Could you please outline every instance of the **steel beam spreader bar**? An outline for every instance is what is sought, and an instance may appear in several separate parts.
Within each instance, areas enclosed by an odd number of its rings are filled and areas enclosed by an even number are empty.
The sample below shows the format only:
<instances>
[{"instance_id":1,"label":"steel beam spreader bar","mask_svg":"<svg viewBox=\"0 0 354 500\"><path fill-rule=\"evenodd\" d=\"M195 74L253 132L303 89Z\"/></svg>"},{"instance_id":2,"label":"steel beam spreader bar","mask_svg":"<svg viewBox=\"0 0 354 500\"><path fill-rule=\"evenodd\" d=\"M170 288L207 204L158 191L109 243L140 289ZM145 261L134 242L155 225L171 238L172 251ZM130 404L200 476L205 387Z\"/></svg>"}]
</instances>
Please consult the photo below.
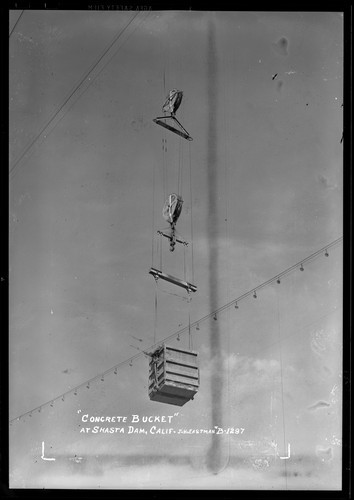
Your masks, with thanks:
<instances>
[{"instance_id":1,"label":"steel beam spreader bar","mask_svg":"<svg viewBox=\"0 0 354 500\"><path fill-rule=\"evenodd\" d=\"M185 289L189 292L196 292L198 288L194 285L186 281L180 279L168 274L154 268L151 268L149 272L156 280L160 278L165 280L171 283L181 287Z\"/></svg>"}]
</instances>

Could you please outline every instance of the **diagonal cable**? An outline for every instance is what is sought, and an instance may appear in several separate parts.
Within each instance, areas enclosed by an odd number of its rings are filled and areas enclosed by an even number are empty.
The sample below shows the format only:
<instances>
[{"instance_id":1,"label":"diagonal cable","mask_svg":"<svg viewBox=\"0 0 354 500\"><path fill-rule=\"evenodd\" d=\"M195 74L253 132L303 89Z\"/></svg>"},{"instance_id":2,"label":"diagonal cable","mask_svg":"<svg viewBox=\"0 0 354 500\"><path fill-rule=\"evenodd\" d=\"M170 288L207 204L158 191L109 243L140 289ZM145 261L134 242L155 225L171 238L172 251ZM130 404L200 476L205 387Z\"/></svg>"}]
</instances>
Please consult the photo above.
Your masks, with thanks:
<instances>
[{"instance_id":1,"label":"diagonal cable","mask_svg":"<svg viewBox=\"0 0 354 500\"><path fill-rule=\"evenodd\" d=\"M9 34L9 38L10 38L18 23L24 12L24 10L22 10L21 14L20 14L15 23L10 33Z\"/></svg>"},{"instance_id":2,"label":"diagonal cable","mask_svg":"<svg viewBox=\"0 0 354 500\"><path fill-rule=\"evenodd\" d=\"M10 424L15 421L18 421L27 415L31 416L36 411L40 412L42 408L49 405L53 406L55 401L62 399L64 401L66 396L71 393L76 394L78 390L84 387L90 386L90 384L99 380L104 381L104 377L114 372L116 374L118 369L128 364L131 366L134 360L142 356L145 356L152 352L159 346L167 341L179 336L193 328L199 329L200 323L210 319L232 306L239 304L244 299L254 294L256 290L262 289L271 284L287 276L293 271L298 269L306 263L310 262L322 254L328 256L328 249L338 245L344 238L340 237L302 260L254 288L248 291L212 312L175 332L146 349L115 365L103 372L58 396L10 420Z\"/></svg>"},{"instance_id":3,"label":"diagonal cable","mask_svg":"<svg viewBox=\"0 0 354 500\"><path fill-rule=\"evenodd\" d=\"M44 132L63 109L66 105L80 88L83 83L102 60L117 41L118 41L129 26L138 15L139 10L130 20L124 28L115 36L113 40L109 45L103 52L98 59L86 72L79 82L70 93L68 97L64 101L55 112L42 128L36 135L22 153L19 157L14 163L10 169L9 173L11 174L24 157L32 148ZM86 91L101 72L105 67L106 65L104 65L96 76L92 79L84 90L81 95ZM106 64L111 60L110 58Z\"/></svg>"}]
</instances>

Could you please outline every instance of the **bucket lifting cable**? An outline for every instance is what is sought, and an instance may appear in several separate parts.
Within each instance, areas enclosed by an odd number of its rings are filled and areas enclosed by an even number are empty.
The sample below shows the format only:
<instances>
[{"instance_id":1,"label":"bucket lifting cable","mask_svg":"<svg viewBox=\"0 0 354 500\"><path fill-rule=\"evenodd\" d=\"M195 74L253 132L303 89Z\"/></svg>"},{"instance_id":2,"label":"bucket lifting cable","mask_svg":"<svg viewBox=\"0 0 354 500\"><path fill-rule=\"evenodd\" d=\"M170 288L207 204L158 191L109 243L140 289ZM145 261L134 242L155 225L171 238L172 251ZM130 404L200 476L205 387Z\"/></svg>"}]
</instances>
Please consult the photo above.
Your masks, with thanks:
<instances>
[{"instance_id":1,"label":"bucket lifting cable","mask_svg":"<svg viewBox=\"0 0 354 500\"><path fill-rule=\"evenodd\" d=\"M185 139L191 141L193 140L191 136L178 120L175 115L177 110L182 102L183 92L175 89L170 91L168 96L162 108L165 115L157 117L152 120L157 124L184 138Z\"/></svg>"},{"instance_id":2,"label":"bucket lifting cable","mask_svg":"<svg viewBox=\"0 0 354 500\"><path fill-rule=\"evenodd\" d=\"M188 242L181 237L177 237L176 224L181 214L183 202L182 196L179 194L173 193L169 194L164 204L162 212L163 217L170 227L166 230L158 230L156 233L168 239L170 244L170 251L174 253L176 242L187 248ZM181 136L191 141L192 139L186 130L182 133L176 129L172 129L164 122L160 122L160 118L170 118L175 120L179 123L175 118L175 114L180 105L182 100L183 92L174 89L170 91L166 101L163 107L163 111L170 114L169 116L156 118L154 121L160 125L171 130ZM160 278L173 284L184 288L188 293L197 291L197 287L185 279L181 279L166 273L162 271L162 261L159 269L152 267L149 272L157 282Z\"/></svg>"}]
</instances>

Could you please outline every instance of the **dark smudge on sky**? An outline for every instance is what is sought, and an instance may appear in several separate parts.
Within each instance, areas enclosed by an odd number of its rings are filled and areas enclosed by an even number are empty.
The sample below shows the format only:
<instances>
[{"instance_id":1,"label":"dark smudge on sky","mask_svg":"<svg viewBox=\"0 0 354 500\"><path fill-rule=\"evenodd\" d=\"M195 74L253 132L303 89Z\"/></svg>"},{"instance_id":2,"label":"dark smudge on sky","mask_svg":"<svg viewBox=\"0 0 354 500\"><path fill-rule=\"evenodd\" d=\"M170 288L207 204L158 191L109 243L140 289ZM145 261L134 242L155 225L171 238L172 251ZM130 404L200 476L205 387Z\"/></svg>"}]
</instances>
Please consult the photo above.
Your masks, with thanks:
<instances>
[{"instance_id":1,"label":"dark smudge on sky","mask_svg":"<svg viewBox=\"0 0 354 500\"><path fill-rule=\"evenodd\" d=\"M278 41L273 43L272 46L276 54L285 57L287 57L289 53L289 42L287 38L283 37L281 37Z\"/></svg>"},{"instance_id":2,"label":"dark smudge on sky","mask_svg":"<svg viewBox=\"0 0 354 500\"><path fill-rule=\"evenodd\" d=\"M209 309L214 311L218 307L218 282L217 275L218 253L217 195L217 96L217 54L215 38L215 27L211 18L208 28L207 84L208 114L208 144L207 157L208 191L208 236L209 258L209 288L210 292ZM211 426L222 426L222 381L221 368L222 364L219 323L213 320L210 329L210 348L212 360L211 393L212 400L211 411ZM221 468L221 441L219 435L212 435L212 442L208 454L208 467L215 473Z\"/></svg>"},{"instance_id":3,"label":"dark smudge on sky","mask_svg":"<svg viewBox=\"0 0 354 500\"><path fill-rule=\"evenodd\" d=\"M280 79L277 83L277 88L278 92L281 92L284 84L285 83L281 80Z\"/></svg>"}]
</instances>

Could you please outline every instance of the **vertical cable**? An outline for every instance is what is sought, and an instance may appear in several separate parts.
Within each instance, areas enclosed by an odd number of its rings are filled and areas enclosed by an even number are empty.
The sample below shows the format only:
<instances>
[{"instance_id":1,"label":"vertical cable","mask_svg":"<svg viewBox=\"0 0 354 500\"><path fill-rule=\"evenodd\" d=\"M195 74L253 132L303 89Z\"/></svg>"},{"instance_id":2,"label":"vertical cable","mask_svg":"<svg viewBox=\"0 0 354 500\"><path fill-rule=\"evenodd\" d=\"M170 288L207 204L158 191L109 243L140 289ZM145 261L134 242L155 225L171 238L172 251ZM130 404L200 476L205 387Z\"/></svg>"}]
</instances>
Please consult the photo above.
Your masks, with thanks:
<instances>
[{"instance_id":1,"label":"vertical cable","mask_svg":"<svg viewBox=\"0 0 354 500\"><path fill-rule=\"evenodd\" d=\"M165 133L165 129L163 129L162 145L163 155L163 191L164 201L166 198L166 181L165 174L166 176L165 169L165 165L166 161L165 154L167 150L166 137ZM165 99L166 93L166 50L165 52L164 58L163 79L163 93Z\"/></svg>"},{"instance_id":2,"label":"vertical cable","mask_svg":"<svg viewBox=\"0 0 354 500\"><path fill-rule=\"evenodd\" d=\"M159 243L159 249L160 265L160 269L162 272L162 237L160 234Z\"/></svg>"},{"instance_id":3,"label":"vertical cable","mask_svg":"<svg viewBox=\"0 0 354 500\"><path fill-rule=\"evenodd\" d=\"M179 136L178 143L178 152L176 156L177 156L177 163L176 167L177 171L177 191L176 191L178 195L181 195L181 139Z\"/></svg>"},{"instance_id":4,"label":"vertical cable","mask_svg":"<svg viewBox=\"0 0 354 500\"><path fill-rule=\"evenodd\" d=\"M180 150L180 144L178 141L178 149L177 160L178 164L176 165L177 169L177 191L176 191L179 196L180 181L181 173L181 165Z\"/></svg>"},{"instance_id":5,"label":"vertical cable","mask_svg":"<svg viewBox=\"0 0 354 500\"><path fill-rule=\"evenodd\" d=\"M167 165L166 159L167 145L167 141L165 131L163 131L162 146L163 155L162 170L163 193L164 200L162 201L165 201L167 196L167 168L166 163Z\"/></svg>"},{"instance_id":6,"label":"vertical cable","mask_svg":"<svg viewBox=\"0 0 354 500\"><path fill-rule=\"evenodd\" d=\"M166 70L166 60L164 64L163 79L163 92L165 98L166 95L166 74L165 76Z\"/></svg>"},{"instance_id":7,"label":"vertical cable","mask_svg":"<svg viewBox=\"0 0 354 500\"><path fill-rule=\"evenodd\" d=\"M187 279L186 274L187 276L186 269L186 247L187 246L183 245L183 264L184 276L184 280L187 281Z\"/></svg>"},{"instance_id":8,"label":"vertical cable","mask_svg":"<svg viewBox=\"0 0 354 500\"><path fill-rule=\"evenodd\" d=\"M177 174L178 172L177 179L177 194L180 195L180 141L179 139L178 146L178 163Z\"/></svg>"},{"instance_id":9,"label":"vertical cable","mask_svg":"<svg viewBox=\"0 0 354 500\"><path fill-rule=\"evenodd\" d=\"M170 54L169 38L168 36L166 41L164 45L165 49L165 57L164 55L165 63L164 62L165 70L165 74L166 72L164 83L165 87L164 88L164 93L166 97L167 88L169 87L170 81Z\"/></svg>"},{"instance_id":10,"label":"vertical cable","mask_svg":"<svg viewBox=\"0 0 354 500\"><path fill-rule=\"evenodd\" d=\"M182 195L182 188L183 184L182 180L183 170L183 165L182 140L180 136L179 139L179 148L178 155L179 159L178 178L178 193L181 197Z\"/></svg>"},{"instance_id":11,"label":"vertical cable","mask_svg":"<svg viewBox=\"0 0 354 500\"><path fill-rule=\"evenodd\" d=\"M154 161L153 168L153 193L152 212L152 252L151 267L154 267L154 227L155 229L154 220L154 215L155 195L155 163Z\"/></svg>"},{"instance_id":12,"label":"vertical cable","mask_svg":"<svg viewBox=\"0 0 354 500\"><path fill-rule=\"evenodd\" d=\"M157 280L155 280L155 301L154 318L154 344L156 344L156 340L157 322L157 309L158 295L157 284Z\"/></svg>"},{"instance_id":13,"label":"vertical cable","mask_svg":"<svg viewBox=\"0 0 354 500\"><path fill-rule=\"evenodd\" d=\"M189 295L188 300L188 305L189 309L188 314L188 324L189 342L189 350L193 350L192 340L191 323L191 298ZM189 291L188 294L190 294Z\"/></svg>"},{"instance_id":14,"label":"vertical cable","mask_svg":"<svg viewBox=\"0 0 354 500\"><path fill-rule=\"evenodd\" d=\"M162 140L162 176L163 192L163 196L165 200L165 140L164 135L163 133Z\"/></svg>"},{"instance_id":15,"label":"vertical cable","mask_svg":"<svg viewBox=\"0 0 354 500\"><path fill-rule=\"evenodd\" d=\"M192 179L191 158L191 144L189 140L189 169L190 183L189 181L190 187L190 211L191 217L190 215L191 223L191 265L192 283L194 283L194 254L193 233L193 215L192 211L193 209L192 188Z\"/></svg>"},{"instance_id":16,"label":"vertical cable","mask_svg":"<svg viewBox=\"0 0 354 500\"><path fill-rule=\"evenodd\" d=\"M165 159L164 167L165 177L165 185L164 198L166 199L168 195L168 161L167 154L168 150L167 141L167 137L165 131L163 131L163 132L165 139L164 138L165 144L165 150L164 150L166 154Z\"/></svg>"},{"instance_id":17,"label":"vertical cable","mask_svg":"<svg viewBox=\"0 0 354 500\"><path fill-rule=\"evenodd\" d=\"M164 98L166 98L167 88L169 81L169 42L168 39L165 45L164 64L163 83L164 87L163 93L164 91ZM164 163L163 167L164 173L163 172L164 178L164 201L167 197L168 182L167 171L167 154L168 150L166 134L163 128L164 152Z\"/></svg>"},{"instance_id":18,"label":"vertical cable","mask_svg":"<svg viewBox=\"0 0 354 500\"><path fill-rule=\"evenodd\" d=\"M157 253L154 253L154 257L157 256L157 260L159 263L159 238L155 238L155 252Z\"/></svg>"},{"instance_id":19,"label":"vertical cable","mask_svg":"<svg viewBox=\"0 0 354 500\"><path fill-rule=\"evenodd\" d=\"M181 137L180 140L180 146L181 164L181 185L180 187L181 195L182 197L183 188L183 184L184 158L184 140L183 142Z\"/></svg>"}]
</instances>

